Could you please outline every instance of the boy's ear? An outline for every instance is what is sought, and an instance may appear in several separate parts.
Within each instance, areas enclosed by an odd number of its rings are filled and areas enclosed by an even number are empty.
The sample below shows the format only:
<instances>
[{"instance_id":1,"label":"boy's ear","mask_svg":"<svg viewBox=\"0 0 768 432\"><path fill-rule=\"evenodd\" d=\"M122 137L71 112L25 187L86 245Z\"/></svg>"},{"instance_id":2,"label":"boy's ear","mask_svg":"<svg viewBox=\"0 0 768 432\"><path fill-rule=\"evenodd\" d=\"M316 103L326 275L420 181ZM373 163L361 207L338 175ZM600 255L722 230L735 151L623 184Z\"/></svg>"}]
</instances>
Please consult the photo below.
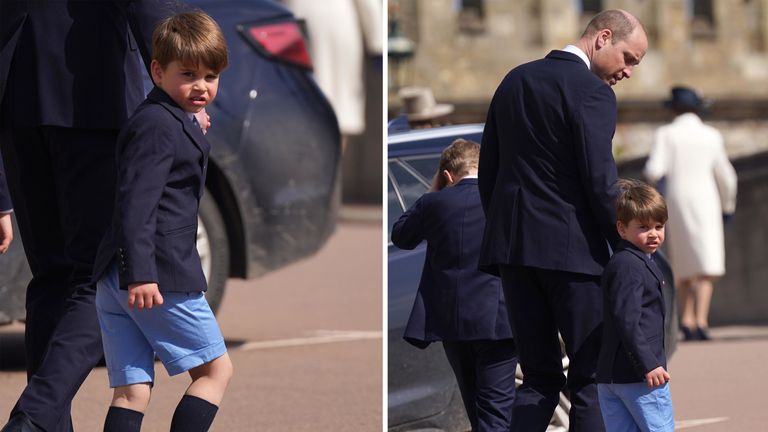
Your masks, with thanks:
<instances>
[{"instance_id":1,"label":"boy's ear","mask_svg":"<svg viewBox=\"0 0 768 432\"><path fill-rule=\"evenodd\" d=\"M151 77L155 85L159 85L162 80L162 76L163 70L159 62L155 59L153 59L150 65Z\"/></svg>"},{"instance_id":2,"label":"boy's ear","mask_svg":"<svg viewBox=\"0 0 768 432\"><path fill-rule=\"evenodd\" d=\"M626 234L626 228L622 222L621 221L617 221L616 223L616 227L619 234L622 239L627 239L625 238Z\"/></svg>"},{"instance_id":3,"label":"boy's ear","mask_svg":"<svg viewBox=\"0 0 768 432\"><path fill-rule=\"evenodd\" d=\"M442 170L442 174L445 179L445 184L450 186L451 185L455 182L455 178L451 172L447 170Z\"/></svg>"}]
</instances>

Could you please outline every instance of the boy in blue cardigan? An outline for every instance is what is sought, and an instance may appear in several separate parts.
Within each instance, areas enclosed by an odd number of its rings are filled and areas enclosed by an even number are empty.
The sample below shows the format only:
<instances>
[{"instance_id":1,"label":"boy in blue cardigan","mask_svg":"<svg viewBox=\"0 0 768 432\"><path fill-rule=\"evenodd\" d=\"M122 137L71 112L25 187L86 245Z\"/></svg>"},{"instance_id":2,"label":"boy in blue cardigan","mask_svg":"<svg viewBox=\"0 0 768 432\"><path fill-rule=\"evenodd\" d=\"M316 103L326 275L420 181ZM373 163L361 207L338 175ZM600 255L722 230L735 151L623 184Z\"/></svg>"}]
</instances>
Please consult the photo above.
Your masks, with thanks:
<instances>
[{"instance_id":1,"label":"boy in blue cardigan","mask_svg":"<svg viewBox=\"0 0 768 432\"><path fill-rule=\"evenodd\" d=\"M658 191L643 182L622 179L619 183L620 192L616 200L617 230L622 238L603 273L604 307L603 342L598 361L597 377L599 401L606 430L611 432L634 431L674 431L674 419L668 383L670 376L666 369L666 359L664 343L664 303L662 286L666 283L660 269L653 260L653 256L664 240L664 225L668 219L666 203Z\"/></svg>"}]
</instances>

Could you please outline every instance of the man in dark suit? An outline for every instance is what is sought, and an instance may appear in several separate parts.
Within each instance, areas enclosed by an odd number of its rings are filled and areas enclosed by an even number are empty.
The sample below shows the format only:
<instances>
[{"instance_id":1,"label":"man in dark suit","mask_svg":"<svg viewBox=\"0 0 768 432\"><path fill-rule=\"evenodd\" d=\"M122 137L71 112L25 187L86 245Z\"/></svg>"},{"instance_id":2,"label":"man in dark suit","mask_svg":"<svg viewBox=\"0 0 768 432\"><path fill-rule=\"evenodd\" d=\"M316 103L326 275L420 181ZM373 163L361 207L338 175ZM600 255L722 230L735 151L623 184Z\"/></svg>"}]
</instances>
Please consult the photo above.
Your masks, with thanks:
<instances>
[{"instance_id":1,"label":"man in dark suit","mask_svg":"<svg viewBox=\"0 0 768 432\"><path fill-rule=\"evenodd\" d=\"M480 159L479 188L487 219L480 261L481 269L501 275L510 311L511 323L525 380L518 390L513 413L512 431L545 431L566 380L562 367L558 330L563 339L570 362L567 381L571 399L570 431L603 431L596 391L595 370L599 349L602 318L602 296L599 283L603 268L609 257L608 244L618 240L613 205L617 173L610 146L616 123L616 98L610 87L623 78L628 78L647 50L647 36L639 21L626 11L610 10L599 14L591 20L578 42L563 49L550 52L545 58L522 65L510 71L499 86L491 103L484 132Z\"/></svg>"},{"instance_id":2,"label":"man in dark suit","mask_svg":"<svg viewBox=\"0 0 768 432\"><path fill-rule=\"evenodd\" d=\"M517 359L500 280L477 269L485 217L480 202L476 176L480 149L477 143L459 139L442 152L439 169L429 192L421 197L393 226L392 242L402 249L412 249L427 240L427 253L417 294L404 336L407 341L420 348L426 348L431 342L441 341L458 382L462 397L473 431L508 431L515 391L515 374Z\"/></svg>"},{"instance_id":3,"label":"man in dark suit","mask_svg":"<svg viewBox=\"0 0 768 432\"><path fill-rule=\"evenodd\" d=\"M1 431L71 431L70 403L78 388L101 356L101 342L94 304L95 287L92 278L92 269L97 248L110 220L114 203L115 145L119 129L144 97L139 51L148 65L150 60L151 34L157 22L174 12L168 2L160 0L132 0L89 2L65 1L47 2L3 0L0 16L0 140L19 229L33 277L27 289L25 338L28 383L13 410L11 420Z\"/></svg>"}]
</instances>

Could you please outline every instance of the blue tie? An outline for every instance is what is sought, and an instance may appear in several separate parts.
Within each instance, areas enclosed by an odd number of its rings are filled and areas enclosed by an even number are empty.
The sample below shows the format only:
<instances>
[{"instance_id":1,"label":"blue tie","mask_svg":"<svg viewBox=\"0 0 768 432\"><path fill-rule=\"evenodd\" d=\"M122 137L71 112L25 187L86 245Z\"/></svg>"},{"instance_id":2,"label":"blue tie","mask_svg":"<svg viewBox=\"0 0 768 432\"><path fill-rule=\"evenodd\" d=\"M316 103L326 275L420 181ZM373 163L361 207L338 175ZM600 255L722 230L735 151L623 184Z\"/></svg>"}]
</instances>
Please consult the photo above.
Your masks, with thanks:
<instances>
[{"instance_id":1,"label":"blue tie","mask_svg":"<svg viewBox=\"0 0 768 432\"><path fill-rule=\"evenodd\" d=\"M193 124L199 128L200 126L200 125L196 117L196 115L195 117L193 114L192 119Z\"/></svg>"}]
</instances>

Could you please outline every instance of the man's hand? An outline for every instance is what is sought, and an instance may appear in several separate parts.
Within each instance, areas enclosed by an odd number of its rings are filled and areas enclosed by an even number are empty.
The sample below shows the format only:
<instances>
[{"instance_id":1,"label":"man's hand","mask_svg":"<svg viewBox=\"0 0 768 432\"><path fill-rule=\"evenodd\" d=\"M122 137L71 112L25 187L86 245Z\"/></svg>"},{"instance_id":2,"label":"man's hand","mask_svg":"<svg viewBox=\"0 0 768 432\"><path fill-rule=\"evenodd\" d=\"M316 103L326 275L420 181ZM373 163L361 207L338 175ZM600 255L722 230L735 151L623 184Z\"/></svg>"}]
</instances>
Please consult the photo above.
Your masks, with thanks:
<instances>
[{"instance_id":1,"label":"man's hand","mask_svg":"<svg viewBox=\"0 0 768 432\"><path fill-rule=\"evenodd\" d=\"M135 305L137 309L141 309L146 308L150 309L155 305L163 305L163 298L156 283L137 283L128 285L128 306L131 310Z\"/></svg>"},{"instance_id":2,"label":"man's hand","mask_svg":"<svg viewBox=\"0 0 768 432\"><path fill-rule=\"evenodd\" d=\"M667 372L663 367L659 366L646 374L645 377L648 388L660 387L670 380L670 376Z\"/></svg>"},{"instance_id":3,"label":"man's hand","mask_svg":"<svg viewBox=\"0 0 768 432\"><path fill-rule=\"evenodd\" d=\"M211 127L210 115L209 117L204 107L202 110L194 114L200 126L201 130L203 134L207 134L207 130Z\"/></svg>"},{"instance_id":4,"label":"man's hand","mask_svg":"<svg viewBox=\"0 0 768 432\"><path fill-rule=\"evenodd\" d=\"M11 213L4 213L0 215L0 254L4 254L8 249L10 245L13 238L13 231L11 217Z\"/></svg>"}]
</instances>

